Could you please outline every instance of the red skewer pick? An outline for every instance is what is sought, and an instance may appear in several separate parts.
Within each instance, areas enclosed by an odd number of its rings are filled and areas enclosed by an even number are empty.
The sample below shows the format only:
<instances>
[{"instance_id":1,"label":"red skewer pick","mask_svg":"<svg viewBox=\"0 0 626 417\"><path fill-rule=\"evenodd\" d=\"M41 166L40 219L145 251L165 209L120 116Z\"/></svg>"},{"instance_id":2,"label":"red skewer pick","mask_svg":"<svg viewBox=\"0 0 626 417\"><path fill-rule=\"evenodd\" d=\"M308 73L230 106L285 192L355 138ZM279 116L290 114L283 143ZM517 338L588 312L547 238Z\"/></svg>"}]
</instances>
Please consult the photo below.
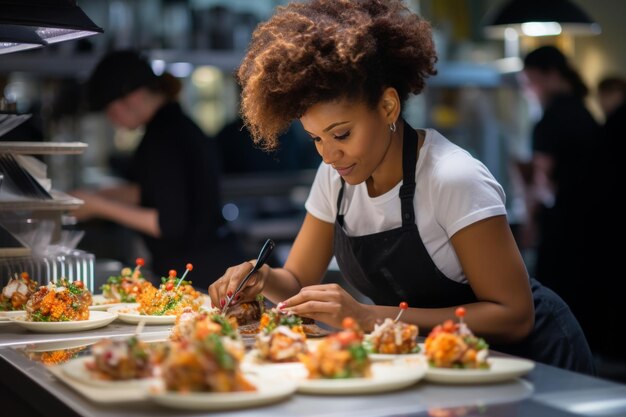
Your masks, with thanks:
<instances>
[{"instance_id":1,"label":"red skewer pick","mask_svg":"<svg viewBox=\"0 0 626 417\"><path fill-rule=\"evenodd\" d=\"M176 286L177 289L188 273L192 270L193 270L193 266L191 263L187 263L186 265L186 269L182 276L179 280Z\"/></svg>"},{"instance_id":2,"label":"red skewer pick","mask_svg":"<svg viewBox=\"0 0 626 417\"><path fill-rule=\"evenodd\" d=\"M404 311L408 309L408 303L404 302L401 302L399 305L400 310L398 314L394 320L394 322L397 322L400 318L402 315Z\"/></svg>"}]
</instances>

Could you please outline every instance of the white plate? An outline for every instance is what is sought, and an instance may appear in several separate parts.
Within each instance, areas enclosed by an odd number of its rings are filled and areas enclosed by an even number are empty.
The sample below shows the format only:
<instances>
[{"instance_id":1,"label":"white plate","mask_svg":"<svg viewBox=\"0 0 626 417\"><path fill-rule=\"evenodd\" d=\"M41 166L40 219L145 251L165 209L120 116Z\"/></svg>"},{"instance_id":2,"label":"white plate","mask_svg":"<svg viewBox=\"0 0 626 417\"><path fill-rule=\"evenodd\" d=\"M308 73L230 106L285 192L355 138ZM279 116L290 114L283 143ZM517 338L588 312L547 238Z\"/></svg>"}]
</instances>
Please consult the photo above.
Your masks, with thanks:
<instances>
[{"instance_id":1,"label":"white plate","mask_svg":"<svg viewBox=\"0 0 626 417\"><path fill-rule=\"evenodd\" d=\"M113 387L108 389L102 389L102 387L85 384L81 381L68 376L62 369L62 365L53 366L47 367L48 371L76 391L83 395L88 399L97 403L109 404L120 403L135 403L144 400L146 396L147 389L133 389Z\"/></svg>"},{"instance_id":2,"label":"white plate","mask_svg":"<svg viewBox=\"0 0 626 417\"><path fill-rule=\"evenodd\" d=\"M422 353L397 354L387 354L373 353L369 353L368 356L373 361L385 361L401 359L417 359L423 357Z\"/></svg>"},{"instance_id":3,"label":"white plate","mask_svg":"<svg viewBox=\"0 0 626 417\"><path fill-rule=\"evenodd\" d=\"M135 379L129 380L115 381L99 379L95 374L89 371L86 367L86 363L95 361L92 355L71 360L61 366L62 371L68 376L80 382L94 386L107 389L140 389L147 390L150 384L154 382L154 378Z\"/></svg>"},{"instance_id":4,"label":"white plate","mask_svg":"<svg viewBox=\"0 0 626 417\"><path fill-rule=\"evenodd\" d=\"M10 318L19 316L27 314L26 313L26 311L22 310L17 310L15 311L1 311L0 314L0 321L9 321Z\"/></svg>"},{"instance_id":5,"label":"white plate","mask_svg":"<svg viewBox=\"0 0 626 417\"><path fill-rule=\"evenodd\" d=\"M131 304L125 304L120 306L109 308L108 312L117 314L119 320L132 324L137 324L144 320L146 325L155 325L174 324L176 320L176 315L164 315L160 316L144 315L140 314L137 310L138 305L140 304L135 303Z\"/></svg>"},{"instance_id":6,"label":"white plate","mask_svg":"<svg viewBox=\"0 0 626 417\"><path fill-rule=\"evenodd\" d=\"M494 357L487 359L491 366L490 369L459 369L437 368L428 367L425 377L426 380L433 382L453 384L476 384L491 383L505 381L522 376L533 370L535 365L533 361L517 358Z\"/></svg>"},{"instance_id":7,"label":"white plate","mask_svg":"<svg viewBox=\"0 0 626 417\"><path fill-rule=\"evenodd\" d=\"M33 345L28 345L22 349L26 352L46 352L59 350L72 349L80 347L86 347L90 345L95 344L98 340L90 339L79 339L77 340L64 340L58 341L37 343Z\"/></svg>"},{"instance_id":8,"label":"white plate","mask_svg":"<svg viewBox=\"0 0 626 417\"><path fill-rule=\"evenodd\" d=\"M108 309L116 306L125 305L125 303L114 302L110 302L101 294L96 294L98 295L93 295L92 300L92 305L88 307L92 311L107 311Z\"/></svg>"},{"instance_id":9,"label":"white plate","mask_svg":"<svg viewBox=\"0 0 626 417\"><path fill-rule=\"evenodd\" d=\"M46 322L36 322L26 321L26 315L10 318L11 321L33 332L50 333L71 332L94 329L103 327L114 321L117 316L113 313L96 311L91 311L89 319L81 321Z\"/></svg>"},{"instance_id":10,"label":"white plate","mask_svg":"<svg viewBox=\"0 0 626 417\"><path fill-rule=\"evenodd\" d=\"M403 361L396 361L392 363L376 363L372 364L372 376L367 378L325 379L304 379L299 382L298 391L303 393L322 394L340 395L347 394L364 394L384 392L398 390L413 385L423 377L426 371L426 367L423 361L417 361L409 365Z\"/></svg>"},{"instance_id":11,"label":"white plate","mask_svg":"<svg viewBox=\"0 0 626 417\"><path fill-rule=\"evenodd\" d=\"M295 382L275 377L260 375L253 376L246 375L250 382L257 387L257 391L251 392L216 393L180 393L168 392L154 393L150 392L148 395L154 402L167 407L179 409L196 410L227 410L254 407L277 402L285 399L292 395L296 390L297 386Z\"/></svg>"}]
</instances>

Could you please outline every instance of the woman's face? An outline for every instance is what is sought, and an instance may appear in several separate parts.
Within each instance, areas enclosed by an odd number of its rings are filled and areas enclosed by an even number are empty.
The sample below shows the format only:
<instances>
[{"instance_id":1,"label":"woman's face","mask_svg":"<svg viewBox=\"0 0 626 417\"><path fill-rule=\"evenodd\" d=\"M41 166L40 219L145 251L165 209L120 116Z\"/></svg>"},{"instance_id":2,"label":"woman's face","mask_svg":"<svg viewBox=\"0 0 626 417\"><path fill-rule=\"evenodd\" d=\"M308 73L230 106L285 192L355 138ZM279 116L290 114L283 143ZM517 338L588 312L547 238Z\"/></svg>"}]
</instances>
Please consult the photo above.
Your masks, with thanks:
<instances>
[{"instance_id":1,"label":"woman's face","mask_svg":"<svg viewBox=\"0 0 626 417\"><path fill-rule=\"evenodd\" d=\"M142 117L133 92L128 95L112 101L106 108L106 114L108 118L114 125L131 130L136 129L144 124L145 120Z\"/></svg>"},{"instance_id":2,"label":"woman's face","mask_svg":"<svg viewBox=\"0 0 626 417\"><path fill-rule=\"evenodd\" d=\"M344 179L347 183L354 185L364 182L373 175L385 157L391 138L389 127L383 112L379 108L371 109L365 102L343 99L338 101L319 103L309 108L300 119L303 127L312 138L319 153L325 163L331 165Z\"/></svg>"},{"instance_id":3,"label":"woman's face","mask_svg":"<svg viewBox=\"0 0 626 417\"><path fill-rule=\"evenodd\" d=\"M524 74L528 82L528 85L533 92L537 97L541 103L545 105L553 95L562 89L562 80L560 74L556 71L553 70L549 71L543 71L532 67L530 68L524 68Z\"/></svg>"}]
</instances>

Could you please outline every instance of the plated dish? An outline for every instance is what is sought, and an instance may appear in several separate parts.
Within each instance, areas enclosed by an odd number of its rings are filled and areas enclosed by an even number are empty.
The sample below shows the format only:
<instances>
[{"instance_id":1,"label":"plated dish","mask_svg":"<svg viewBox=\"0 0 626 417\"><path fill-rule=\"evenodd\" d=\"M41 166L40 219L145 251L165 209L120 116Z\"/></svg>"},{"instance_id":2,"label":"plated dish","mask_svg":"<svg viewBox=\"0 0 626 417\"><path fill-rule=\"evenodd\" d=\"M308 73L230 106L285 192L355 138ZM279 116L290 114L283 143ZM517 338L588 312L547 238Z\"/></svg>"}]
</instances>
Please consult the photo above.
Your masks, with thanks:
<instances>
[{"instance_id":1,"label":"plated dish","mask_svg":"<svg viewBox=\"0 0 626 417\"><path fill-rule=\"evenodd\" d=\"M102 294L102 298L109 303L133 303L137 302L137 298L142 292L154 287L151 283L144 278L140 269L145 263L144 258L136 258L136 267L132 269L128 267L123 268L118 276L110 276L105 284L101 286Z\"/></svg>"},{"instance_id":2,"label":"plated dish","mask_svg":"<svg viewBox=\"0 0 626 417\"><path fill-rule=\"evenodd\" d=\"M33 322L55 322L78 321L87 320L90 316L88 307L92 304L92 296L90 292L81 281L69 281L65 279L61 279L56 282L51 282L44 286L40 286L38 290L30 296L25 306L27 320Z\"/></svg>"},{"instance_id":3,"label":"plated dish","mask_svg":"<svg viewBox=\"0 0 626 417\"><path fill-rule=\"evenodd\" d=\"M35 322L27 320L27 315L23 315L15 317L11 317L10 321L30 331L44 333L73 332L94 329L104 327L116 319L116 314L108 312L93 311L89 313L89 318L85 320L50 322Z\"/></svg>"},{"instance_id":4,"label":"plated dish","mask_svg":"<svg viewBox=\"0 0 626 417\"><path fill-rule=\"evenodd\" d=\"M94 376L94 373L89 370L89 367L95 360L94 356L86 356L74 359L62 365L62 372L69 377L74 379L79 382L100 388L111 389L132 389L147 390L151 383L154 383L154 378L137 378L122 380L117 380L105 379Z\"/></svg>"},{"instance_id":5,"label":"plated dish","mask_svg":"<svg viewBox=\"0 0 626 417\"><path fill-rule=\"evenodd\" d=\"M369 377L330 379L301 379L298 383L298 391L303 393L331 395L345 395L379 393L397 390L410 386L416 383L425 376L426 368L424 362L418 362L408 365L402 361L398 361L391 363L374 363L371 367L371 371Z\"/></svg>"},{"instance_id":6,"label":"plated dish","mask_svg":"<svg viewBox=\"0 0 626 417\"><path fill-rule=\"evenodd\" d=\"M458 318L459 322L455 323L451 320L447 320L441 325L436 326L425 340L424 347L424 352L431 368L474 369L488 370L491 362L487 361L489 354L489 347L485 340L474 335L467 325L463 320L466 313L465 307L460 307L456 309L455 314Z\"/></svg>"},{"instance_id":7,"label":"plated dish","mask_svg":"<svg viewBox=\"0 0 626 417\"><path fill-rule=\"evenodd\" d=\"M404 311L408 309L408 304L405 302L400 302L400 311L395 319L387 318L380 324L376 324L374 329L370 334L365 337L365 344L371 358L374 359L374 355L380 359L383 354L388 359L390 355L406 355L415 354L420 352L420 348L417 343L418 329L416 325L405 323L399 320Z\"/></svg>"},{"instance_id":8,"label":"plated dish","mask_svg":"<svg viewBox=\"0 0 626 417\"><path fill-rule=\"evenodd\" d=\"M36 292L39 285L37 282L31 279L28 273L22 272L18 277L17 273L13 278L12 277L0 293L0 316L4 313L9 313L15 311L20 311L24 310L27 302L31 295Z\"/></svg>"}]
</instances>

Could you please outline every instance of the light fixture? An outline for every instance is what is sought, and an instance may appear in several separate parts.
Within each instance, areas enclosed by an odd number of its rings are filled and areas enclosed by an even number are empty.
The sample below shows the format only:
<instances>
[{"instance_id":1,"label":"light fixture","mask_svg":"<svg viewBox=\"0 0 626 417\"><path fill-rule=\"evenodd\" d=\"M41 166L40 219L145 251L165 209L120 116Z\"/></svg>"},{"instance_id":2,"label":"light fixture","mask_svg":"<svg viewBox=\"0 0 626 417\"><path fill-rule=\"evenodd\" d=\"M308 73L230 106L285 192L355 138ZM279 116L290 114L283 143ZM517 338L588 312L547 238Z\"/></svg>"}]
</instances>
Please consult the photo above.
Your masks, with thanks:
<instances>
[{"instance_id":1,"label":"light fixture","mask_svg":"<svg viewBox=\"0 0 626 417\"><path fill-rule=\"evenodd\" d=\"M515 29L519 35L534 36L553 36L565 33L576 35L598 35L601 31L600 26L591 19L587 13L569 0L510 0L500 8L492 10L484 19L485 33L489 38L505 38L506 29Z\"/></svg>"},{"instance_id":2,"label":"light fixture","mask_svg":"<svg viewBox=\"0 0 626 417\"><path fill-rule=\"evenodd\" d=\"M0 0L0 27L4 28L1 32L0 42L11 43L20 44L29 42L21 41L10 41L11 37L15 38L17 34L29 32L40 39L45 44L49 44L67 40L77 39L101 33L103 29L96 25L77 5L75 0Z\"/></svg>"},{"instance_id":3,"label":"light fixture","mask_svg":"<svg viewBox=\"0 0 626 417\"><path fill-rule=\"evenodd\" d=\"M46 42L32 30L21 26L0 24L0 54L2 54L35 48L44 46Z\"/></svg>"}]
</instances>

